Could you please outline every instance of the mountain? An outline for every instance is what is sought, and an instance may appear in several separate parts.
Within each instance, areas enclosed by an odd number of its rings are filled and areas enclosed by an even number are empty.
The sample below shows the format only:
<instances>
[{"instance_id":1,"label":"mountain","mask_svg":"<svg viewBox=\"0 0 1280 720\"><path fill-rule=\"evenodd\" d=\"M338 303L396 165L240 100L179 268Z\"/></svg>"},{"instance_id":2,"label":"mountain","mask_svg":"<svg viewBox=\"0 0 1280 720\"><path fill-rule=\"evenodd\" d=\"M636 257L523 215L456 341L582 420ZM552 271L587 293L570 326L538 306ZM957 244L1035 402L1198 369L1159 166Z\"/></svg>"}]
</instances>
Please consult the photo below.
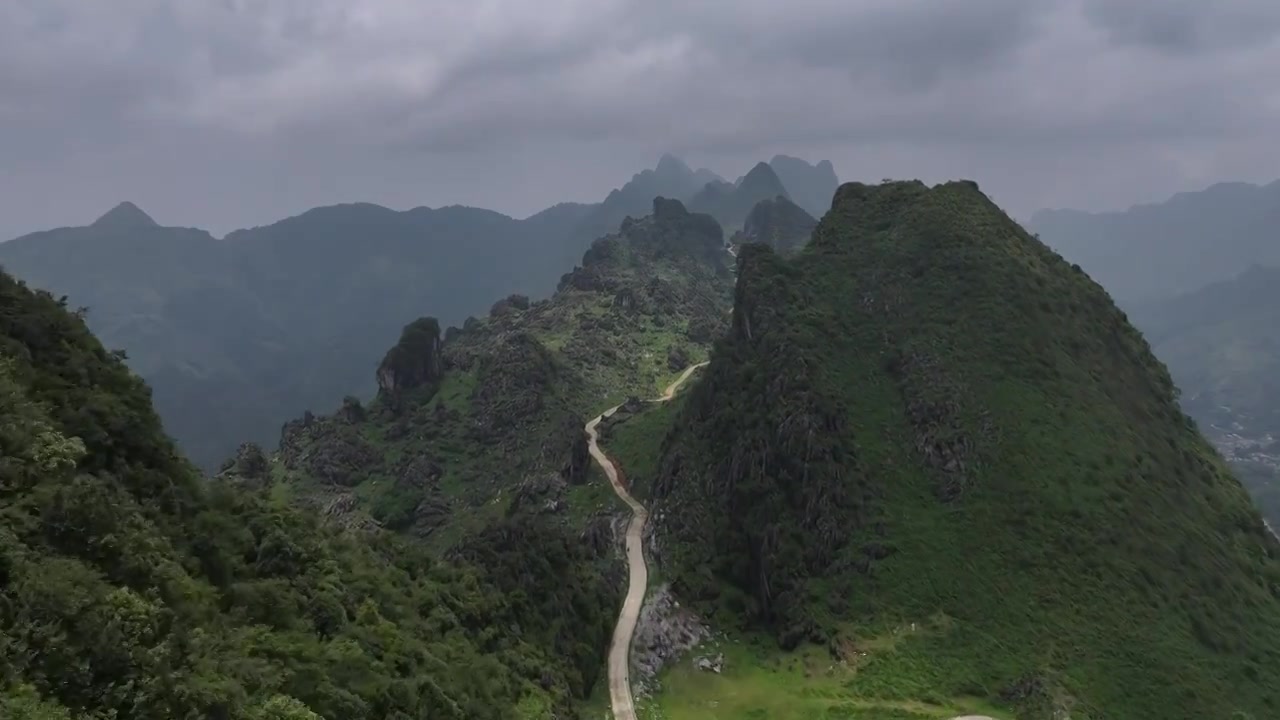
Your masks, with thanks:
<instances>
[{"instance_id":1,"label":"mountain","mask_svg":"<svg viewBox=\"0 0 1280 720\"><path fill-rule=\"evenodd\" d=\"M892 182L877 186L843 184L807 248L790 260L759 244L741 247L731 331L713 347L708 368L668 424L653 479L635 491L648 498L662 574L678 596L722 629L769 632L778 646L771 661L760 644L724 650L725 671L746 683L769 676L778 707L843 708L853 717L878 707L904 718L934 717L931 708L978 703L1021 718L1272 717L1280 694L1280 547L1223 461L1181 410L1170 375L1101 287L1008 219L973 183ZM693 685L675 676L658 702L692 702ZM739 697L720 685L718 712L728 715Z\"/></svg>"},{"instance_id":2,"label":"mountain","mask_svg":"<svg viewBox=\"0 0 1280 720\"><path fill-rule=\"evenodd\" d=\"M1127 308L1134 303L1168 298L1195 290L1213 282L1228 280L1255 264L1280 265L1280 181L1263 186L1237 182L1217 184L1202 191L1177 194L1164 203L1135 206L1126 211L1093 214L1072 210L1051 210L1036 212L1028 226L1069 261L1077 263Z\"/></svg>"},{"instance_id":3,"label":"mountain","mask_svg":"<svg viewBox=\"0 0 1280 720\"><path fill-rule=\"evenodd\" d=\"M708 183L687 201L690 209L711 215L724 227L736 230L740 228L751 210L757 203L780 196L789 197L788 192L775 172L767 163L760 162L734 185L722 181Z\"/></svg>"},{"instance_id":4,"label":"mountain","mask_svg":"<svg viewBox=\"0 0 1280 720\"><path fill-rule=\"evenodd\" d=\"M833 165L829 160L822 160L814 166L802 159L780 154L773 157L768 163L789 192L791 199L813 217L820 218L830 209L833 196L839 184Z\"/></svg>"},{"instance_id":5,"label":"mountain","mask_svg":"<svg viewBox=\"0 0 1280 720\"><path fill-rule=\"evenodd\" d=\"M148 215L134 204L127 201L119 204L94 222L93 226L102 230L109 230L126 231L159 227L157 223Z\"/></svg>"},{"instance_id":6,"label":"mountain","mask_svg":"<svg viewBox=\"0 0 1280 720\"><path fill-rule=\"evenodd\" d=\"M289 509L271 479L276 471L263 455L246 452L220 481L209 483L174 450L149 402L147 387L60 302L0 272L0 620L0 716L7 718L225 718L232 720L347 718L450 718L577 717L575 707L591 692L601 668L616 586L597 570L601 562L582 543L530 513L500 517L446 560L383 532L342 533L312 514Z\"/></svg>"},{"instance_id":7,"label":"mountain","mask_svg":"<svg viewBox=\"0 0 1280 720\"><path fill-rule=\"evenodd\" d=\"M1182 394L1180 402L1232 462L1274 526L1280 526L1280 268L1254 267L1228 281L1216 283L1167 301L1147 303L1134 308L1131 318L1143 331L1156 353L1167 365Z\"/></svg>"},{"instance_id":8,"label":"mountain","mask_svg":"<svg viewBox=\"0 0 1280 720\"><path fill-rule=\"evenodd\" d=\"M558 243L581 247L565 227L581 218L571 210L523 222L486 210L458 207L397 212L368 203L324 207L263 227L233 232L221 241L200 230L157 226L132 204L123 204L89 226L36 233L0 245L0 264L32 285L70 296L75 304L88 306L89 325L106 345L127 350L131 366L153 385L156 403L169 431L202 467L213 468L243 440L274 441L284 420L305 410L334 408L345 394L370 394L374 387L366 369L377 360L377 349L393 342L405 320L432 306L447 321L456 322L509 292L540 294L552 290L568 255Z\"/></svg>"},{"instance_id":9,"label":"mountain","mask_svg":"<svg viewBox=\"0 0 1280 720\"><path fill-rule=\"evenodd\" d=\"M577 231L593 239L612 231L628 216L639 217L648 213L655 197L664 197L684 200L694 195L708 183L724 181L717 174L705 169L693 170L683 161L670 154L664 154L653 169L647 169L633 176L631 180L620 188L612 190L600 204L593 209L581 224Z\"/></svg>"},{"instance_id":10,"label":"mountain","mask_svg":"<svg viewBox=\"0 0 1280 720\"><path fill-rule=\"evenodd\" d=\"M211 472L245 440L274 445L283 422L308 410L325 413L338 409L344 396L371 397L377 388L370 369L408 321L430 311L446 326L483 312L498 298L513 294L546 298L596 238L616 230L626 218L648 215L655 197L688 199L719 178L706 169L695 170L669 154L597 204L561 203L522 220L484 209L456 206L397 211L364 202L320 207L266 226L235 231L219 240L198 229L161 227L133 203L123 203L89 226L36 233L0 244L0 265L32 285L65 296L76 306L88 306L88 324L106 345L127 351L130 366L148 381L167 431L199 466ZM724 223L739 228L755 199L773 198L781 186L773 176L761 178L758 190L738 192L713 208Z\"/></svg>"},{"instance_id":11,"label":"mountain","mask_svg":"<svg viewBox=\"0 0 1280 720\"><path fill-rule=\"evenodd\" d=\"M748 243L762 243L785 255L797 251L809 242L812 233L818 222L800 207L782 195L772 199L758 202L748 215L741 231L734 236L732 243L739 246Z\"/></svg>"},{"instance_id":12,"label":"mountain","mask_svg":"<svg viewBox=\"0 0 1280 720\"><path fill-rule=\"evenodd\" d=\"M721 228L709 216L690 213L678 200L656 198L645 218L624 220L619 230L596 241L548 299L534 302L518 294L494 303L487 316L443 331L437 318L423 318L408 324L377 368L378 395L366 406L352 399L332 417L305 416L286 425L279 449L280 467L293 496L347 525L376 526L409 532L443 551L513 508L539 507L581 533L594 511L615 501L606 481L591 481L583 425L587 418L631 395L651 395L688 365L704 357L711 343L726 327L733 278ZM608 535L607 521L593 532Z\"/></svg>"}]
</instances>

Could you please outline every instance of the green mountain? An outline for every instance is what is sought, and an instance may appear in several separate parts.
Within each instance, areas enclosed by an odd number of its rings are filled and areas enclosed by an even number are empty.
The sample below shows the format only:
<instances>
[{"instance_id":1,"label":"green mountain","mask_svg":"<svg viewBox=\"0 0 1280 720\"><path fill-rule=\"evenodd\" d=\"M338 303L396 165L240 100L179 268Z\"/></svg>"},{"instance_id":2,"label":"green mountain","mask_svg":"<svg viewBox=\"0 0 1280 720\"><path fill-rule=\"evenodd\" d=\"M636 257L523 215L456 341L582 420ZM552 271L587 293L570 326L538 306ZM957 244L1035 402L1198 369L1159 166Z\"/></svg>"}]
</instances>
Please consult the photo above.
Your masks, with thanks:
<instances>
[{"instance_id":1,"label":"green mountain","mask_svg":"<svg viewBox=\"0 0 1280 720\"><path fill-rule=\"evenodd\" d=\"M1280 247L1276 230L1280 225L1280 180L1264 186L1236 182L1217 184L1202 191L1177 194L1164 203L1135 206L1124 212L1090 213L1072 210L1042 210L1033 216L1028 226L1045 242L1091 275L1127 310L1133 303L1171 298L1215 282L1228 280L1255 264L1280 266Z\"/></svg>"},{"instance_id":2,"label":"green mountain","mask_svg":"<svg viewBox=\"0 0 1280 720\"><path fill-rule=\"evenodd\" d=\"M712 215L724 228L736 230L740 228L753 207L760 202L781 196L790 198L788 192L775 172L767 163L761 162L735 184L724 182L711 182L687 201L692 210Z\"/></svg>"},{"instance_id":3,"label":"green mountain","mask_svg":"<svg viewBox=\"0 0 1280 720\"><path fill-rule=\"evenodd\" d=\"M834 194L839 184L833 165L828 159L813 165L802 159L780 154L773 157L768 163L790 193L791 199L811 215L820 219L830 208Z\"/></svg>"},{"instance_id":4,"label":"green mountain","mask_svg":"<svg viewBox=\"0 0 1280 720\"><path fill-rule=\"evenodd\" d=\"M719 177L667 155L597 204L562 203L522 220L481 209L456 206L395 211L365 202L323 207L266 226L237 231L220 240L199 229L161 227L132 203L123 203L90 226L40 232L0 244L0 265L33 286L68 296L74 306L87 306L89 326L107 346L126 350L130 366L148 381L168 432L200 467L211 471L244 440L274 445L284 422L308 410L327 413L338 408L342 396L370 397L377 390L370 371L383 349L393 344L405 323L429 310L447 325L484 312L495 299L514 293L539 298L551 295L565 269L572 267L596 238L613 231L628 217L649 214L654 197L688 198ZM751 207L734 201L716 211L736 228Z\"/></svg>"},{"instance_id":5,"label":"green mountain","mask_svg":"<svg viewBox=\"0 0 1280 720\"><path fill-rule=\"evenodd\" d=\"M220 482L208 483L174 451L149 403L148 390L117 356L105 350L65 304L0 272L0 717L79 720L181 718L305 720L310 719L571 717L599 676L616 588L598 571L602 560L574 538L528 512L502 516L443 560L382 532L344 533L284 504L264 456L246 451Z\"/></svg>"},{"instance_id":6,"label":"green mountain","mask_svg":"<svg viewBox=\"0 0 1280 720\"><path fill-rule=\"evenodd\" d=\"M793 253L807 244L818 222L800 207L782 195L772 199L756 203L744 222L743 229L732 238L733 244L762 243L783 254Z\"/></svg>"},{"instance_id":7,"label":"green mountain","mask_svg":"<svg viewBox=\"0 0 1280 720\"><path fill-rule=\"evenodd\" d=\"M768 631L779 647L731 655L718 684L740 678L739 694L723 693L694 707L698 685L675 678L656 701L660 707L727 714L735 701L850 716L945 717L943 707L982 701L999 716L1026 718L1274 717L1280 702L1280 547L1221 458L1179 408L1172 379L1103 289L1011 221L969 181L935 186L899 181L878 186L844 184L806 249L790 260L759 244L741 248L731 332L713 348L710 366L674 416L652 479L636 489L649 500L662 562L659 572L718 627Z\"/></svg>"},{"instance_id":8,"label":"green mountain","mask_svg":"<svg viewBox=\"0 0 1280 720\"><path fill-rule=\"evenodd\" d=\"M657 198L646 218L625 220L619 231L596 241L548 299L532 302L525 296L512 296L494 304L487 316L444 331L434 317L411 322L377 368L378 397L366 407L353 398L333 417L306 417L287 424L280 448L281 476L296 497L347 524L374 525L406 531L444 549L518 507L542 507L558 522L581 529L586 516L615 502L606 482L590 482L583 425L587 418L633 395L651 396L680 370L705 356L711 342L726 329L733 279L721 229L710 216L689 213L679 201Z\"/></svg>"}]
</instances>

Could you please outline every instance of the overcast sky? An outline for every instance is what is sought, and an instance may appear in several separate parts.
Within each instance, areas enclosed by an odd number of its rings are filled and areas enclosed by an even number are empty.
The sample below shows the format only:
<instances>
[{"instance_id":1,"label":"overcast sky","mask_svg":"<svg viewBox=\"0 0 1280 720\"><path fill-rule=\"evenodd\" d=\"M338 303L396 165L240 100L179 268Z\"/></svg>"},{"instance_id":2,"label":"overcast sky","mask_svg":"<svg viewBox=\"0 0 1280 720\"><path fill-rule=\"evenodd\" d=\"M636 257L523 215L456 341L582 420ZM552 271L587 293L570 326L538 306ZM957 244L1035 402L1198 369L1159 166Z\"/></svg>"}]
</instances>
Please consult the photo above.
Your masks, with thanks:
<instances>
[{"instance_id":1,"label":"overcast sky","mask_svg":"<svg viewBox=\"0 0 1280 720\"><path fill-rule=\"evenodd\" d=\"M133 200L164 224L201 226L218 232L271 221L322 203L365 200L400 208L466 203L522 216L560 200L596 201L668 150L732 178L777 152L833 161L842 180L973 178L1006 209L1023 218L1039 207L1117 208L1225 180L1270 181L1280 174L1280 2L1272 0L410 0L0 0L0 239L51 226L87 223L121 199Z\"/></svg>"}]
</instances>

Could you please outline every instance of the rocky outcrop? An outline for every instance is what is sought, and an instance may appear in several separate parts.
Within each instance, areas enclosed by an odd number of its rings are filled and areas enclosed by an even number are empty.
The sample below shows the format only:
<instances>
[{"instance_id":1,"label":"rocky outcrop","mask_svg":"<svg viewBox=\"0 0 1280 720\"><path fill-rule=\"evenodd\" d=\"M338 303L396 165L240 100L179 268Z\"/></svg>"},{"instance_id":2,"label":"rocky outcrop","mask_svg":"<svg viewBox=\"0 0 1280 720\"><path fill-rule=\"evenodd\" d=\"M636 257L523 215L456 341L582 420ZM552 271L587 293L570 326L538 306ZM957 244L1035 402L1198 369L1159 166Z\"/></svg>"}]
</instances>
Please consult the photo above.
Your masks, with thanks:
<instances>
[{"instance_id":1,"label":"rocky outcrop","mask_svg":"<svg viewBox=\"0 0 1280 720\"><path fill-rule=\"evenodd\" d=\"M527 295L513 294L495 303L491 306L490 313L490 317L507 315L519 312L528 309L530 305L530 300Z\"/></svg>"},{"instance_id":2,"label":"rocky outcrop","mask_svg":"<svg viewBox=\"0 0 1280 720\"><path fill-rule=\"evenodd\" d=\"M420 388L437 384L442 377L443 369L440 326L436 318L420 318L404 327L399 342L387 352L377 371L376 377L380 395L395 406L405 393Z\"/></svg>"},{"instance_id":3,"label":"rocky outcrop","mask_svg":"<svg viewBox=\"0 0 1280 720\"><path fill-rule=\"evenodd\" d=\"M257 443L247 442L240 445L234 458L230 458L223 465L218 477L225 478L255 486L259 486L269 481L270 463L266 454Z\"/></svg>"},{"instance_id":4,"label":"rocky outcrop","mask_svg":"<svg viewBox=\"0 0 1280 720\"><path fill-rule=\"evenodd\" d=\"M711 637L710 629L696 614L676 601L669 586L664 584L655 590L642 608L635 632L630 659L635 678L642 684L652 681L661 670L698 645Z\"/></svg>"},{"instance_id":5,"label":"rocky outcrop","mask_svg":"<svg viewBox=\"0 0 1280 720\"><path fill-rule=\"evenodd\" d=\"M589 441L587 435L580 428L576 428L572 436L574 440L569 450L568 457L560 472L560 477L570 485L581 485L586 483L590 467L591 460L589 452ZM574 425L579 425L575 420Z\"/></svg>"},{"instance_id":6,"label":"rocky outcrop","mask_svg":"<svg viewBox=\"0 0 1280 720\"><path fill-rule=\"evenodd\" d=\"M989 414L975 409L963 384L952 377L933 356L922 352L901 353L895 350L886 354L884 362L886 371L896 382L903 401L907 416L916 432L915 449L935 478L937 496L945 502L955 502L972 486L980 439L990 439L995 433ZM978 427L979 436L965 431L966 427ZM977 422L968 422L970 414Z\"/></svg>"},{"instance_id":7,"label":"rocky outcrop","mask_svg":"<svg viewBox=\"0 0 1280 720\"><path fill-rule=\"evenodd\" d=\"M348 396L344 398L342 406L337 412L337 417L341 420L350 424L354 424L362 422L366 417L366 412L359 399L353 396Z\"/></svg>"},{"instance_id":8,"label":"rocky outcrop","mask_svg":"<svg viewBox=\"0 0 1280 720\"><path fill-rule=\"evenodd\" d=\"M481 441L489 441L500 437L512 441L521 440L508 430L535 417L544 406L544 396L554 384L557 374L555 363L545 347L527 333L519 332L506 337L491 353L478 359L478 380L470 398L473 420L470 429L472 435Z\"/></svg>"},{"instance_id":9,"label":"rocky outcrop","mask_svg":"<svg viewBox=\"0 0 1280 720\"><path fill-rule=\"evenodd\" d=\"M325 484L343 487L352 487L360 483L381 465L382 459L379 453L362 438L353 426L337 418L315 420L309 416L287 423L282 434L280 458L287 468L301 472Z\"/></svg>"}]
</instances>

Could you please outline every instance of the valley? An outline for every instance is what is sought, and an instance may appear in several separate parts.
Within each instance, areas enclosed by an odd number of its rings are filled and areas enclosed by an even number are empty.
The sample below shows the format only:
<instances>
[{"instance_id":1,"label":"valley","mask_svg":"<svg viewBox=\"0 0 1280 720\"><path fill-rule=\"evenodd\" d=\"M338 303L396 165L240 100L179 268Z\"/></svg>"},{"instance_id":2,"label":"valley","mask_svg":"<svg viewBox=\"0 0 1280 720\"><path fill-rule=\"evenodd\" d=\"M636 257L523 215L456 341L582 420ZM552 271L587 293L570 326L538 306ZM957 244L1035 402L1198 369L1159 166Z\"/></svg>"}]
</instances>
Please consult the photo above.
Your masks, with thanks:
<instances>
[{"instance_id":1,"label":"valley","mask_svg":"<svg viewBox=\"0 0 1280 720\"><path fill-rule=\"evenodd\" d=\"M0 720L1274 720L1280 717L1280 203L1279 4L1245 0L1209 4L1074 0L955 2L406 2L399 0L0 1Z\"/></svg>"},{"instance_id":2,"label":"valley","mask_svg":"<svg viewBox=\"0 0 1280 720\"><path fill-rule=\"evenodd\" d=\"M661 196L591 244L547 298L510 294L456 327L429 316L410 321L369 373L378 389L370 401L350 396L331 414L306 413L286 423L276 449L245 442L210 481L218 507L259 518L288 517L321 539L291 541L256 528L253 539L211 534L188 553L206 557L209 543L256 545L249 557L274 557L276 543L388 548L329 578L343 607L330 616L263 616L246 592L329 565L206 567L192 577L239 614L284 632L349 639L351 650L381 663L381 644L412 632L429 646L441 637L412 626L402 603L448 596L432 623L452 613L454 652L496 659L499 684L481 689L429 662L401 660L375 674L396 686L398 708L457 707L458 717L560 717L665 719L826 717L911 720L1165 717L1174 704L1206 715L1271 707L1271 640L1280 630L1280 570L1275 535L1179 404L1177 388L1149 346L1101 288L1003 215L971 182L843 184L821 222L782 196L757 202L730 239L716 218ZM301 679L269 690L230 675L243 697L234 708L290 702L356 717L380 717L377 683L353 700ZM359 563L391 579L435 567L434 586L380 601L387 627L360 609ZM69 552L128 588L131 576L21 520L7 514L11 536L53 559ZM21 666L28 688L78 707L88 702L46 685L33 666ZM176 465L157 471L154 448L134 461L138 479L187 473ZM33 507L65 480L49 479L15 507ZM17 358L43 347L17 323ZM137 486L138 502L154 503L157 490ZM405 684L412 676L429 678L438 691ZM44 381L25 381L21 393L46 392ZM216 630L240 638L234 619ZM151 511L160 528L182 526Z\"/></svg>"}]
</instances>

